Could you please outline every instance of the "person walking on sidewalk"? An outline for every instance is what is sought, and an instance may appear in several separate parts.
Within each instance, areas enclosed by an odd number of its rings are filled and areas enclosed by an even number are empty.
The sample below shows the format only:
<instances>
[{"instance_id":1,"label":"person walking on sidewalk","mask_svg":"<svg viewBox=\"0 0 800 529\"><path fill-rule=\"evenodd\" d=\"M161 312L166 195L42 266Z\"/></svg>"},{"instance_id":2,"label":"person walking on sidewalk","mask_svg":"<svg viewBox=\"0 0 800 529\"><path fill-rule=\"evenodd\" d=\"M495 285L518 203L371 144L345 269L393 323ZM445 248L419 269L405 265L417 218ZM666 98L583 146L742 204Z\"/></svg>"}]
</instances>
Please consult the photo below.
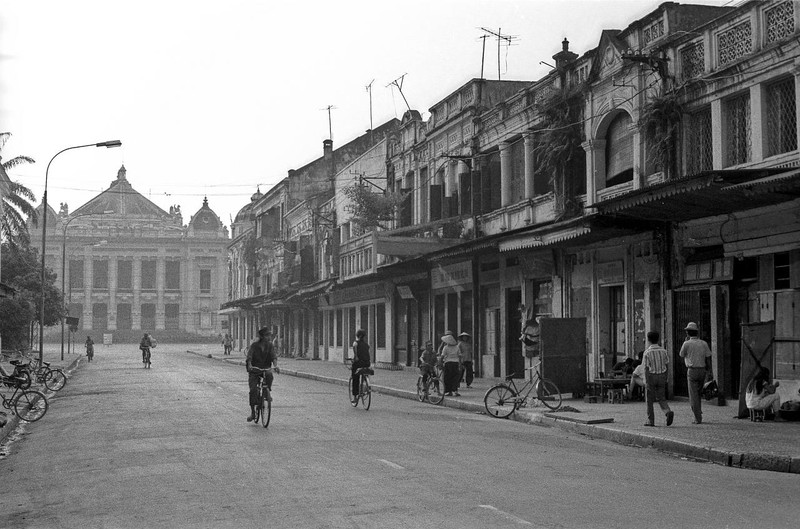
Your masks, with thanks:
<instances>
[{"instance_id":1,"label":"person walking on sidewalk","mask_svg":"<svg viewBox=\"0 0 800 529\"><path fill-rule=\"evenodd\" d=\"M91 337L92 336L87 336L86 342L85 343L86 353L88 360L88 362L92 362L94 353L94 342Z\"/></svg>"},{"instance_id":2,"label":"person walking on sidewalk","mask_svg":"<svg viewBox=\"0 0 800 529\"><path fill-rule=\"evenodd\" d=\"M671 426L674 419L674 413L670 408L666 400L667 371L669 363L669 356L667 351L659 345L660 336L658 332L652 331L647 333L648 347L644 352L642 362L644 369L646 385L646 401L648 422L644 426L655 426L654 417L654 400L658 402L661 409L666 413L666 426Z\"/></svg>"},{"instance_id":3,"label":"person walking on sidewalk","mask_svg":"<svg viewBox=\"0 0 800 529\"><path fill-rule=\"evenodd\" d=\"M232 350L233 342L231 337L229 333L226 333L222 341L222 343L224 350L224 355L230 355Z\"/></svg>"},{"instance_id":4,"label":"person walking on sidewalk","mask_svg":"<svg viewBox=\"0 0 800 529\"><path fill-rule=\"evenodd\" d=\"M251 422L255 420L255 408L259 405L258 384L261 377L260 371L251 368L267 369L274 364L274 372L280 373L277 363L277 357L274 352L270 337L270 328L264 327L258 331L259 339L251 345L248 349L245 363L248 374L249 390L249 401L251 409L251 415L247 418L247 422ZM270 391L267 398L271 401L271 393L272 383L274 378L272 372L267 371L265 375L267 386Z\"/></svg>"},{"instance_id":5,"label":"person walking on sidewalk","mask_svg":"<svg viewBox=\"0 0 800 529\"><path fill-rule=\"evenodd\" d=\"M461 351L453 332L448 330L441 338L442 344L440 347L441 355L441 361L444 367L444 374L443 372L445 396L461 396L458 392L458 386L461 373Z\"/></svg>"},{"instance_id":6,"label":"person walking on sidewalk","mask_svg":"<svg viewBox=\"0 0 800 529\"><path fill-rule=\"evenodd\" d=\"M711 371L711 351L706 341L698 337L699 331L696 322L689 322L685 329L687 336L680 350L679 355L684 361L687 368L687 377L690 406L695 417L693 424L702 424L701 392L707 376Z\"/></svg>"},{"instance_id":7,"label":"person walking on sidewalk","mask_svg":"<svg viewBox=\"0 0 800 529\"><path fill-rule=\"evenodd\" d=\"M474 378L473 361L473 347L471 343L471 336L466 332L462 332L458 337L459 343L458 343L461 354L461 358L462 374L460 380L465 380L467 388L470 388Z\"/></svg>"},{"instance_id":8,"label":"person walking on sidewalk","mask_svg":"<svg viewBox=\"0 0 800 529\"><path fill-rule=\"evenodd\" d=\"M352 394L351 401L355 402L359 395L360 381L361 376L357 373L358 369L370 367L371 363L370 348L366 340L366 331L360 328L356 333L352 347L354 356L351 368L352 380L353 381L351 391Z\"/></svg>"}]
</instances>

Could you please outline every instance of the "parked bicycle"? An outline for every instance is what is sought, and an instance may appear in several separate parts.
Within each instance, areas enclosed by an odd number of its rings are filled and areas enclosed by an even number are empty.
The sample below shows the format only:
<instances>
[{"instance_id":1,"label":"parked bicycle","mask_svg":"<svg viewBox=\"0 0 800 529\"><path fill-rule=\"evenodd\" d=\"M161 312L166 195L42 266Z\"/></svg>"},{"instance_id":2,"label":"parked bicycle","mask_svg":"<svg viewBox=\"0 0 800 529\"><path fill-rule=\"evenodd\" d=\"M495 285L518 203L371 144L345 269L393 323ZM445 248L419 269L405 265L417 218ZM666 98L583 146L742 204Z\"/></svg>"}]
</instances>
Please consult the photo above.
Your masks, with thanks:
<instances>
[{"instance_id":1,"label":"parked bicycle","mask_svg":"<svg viewBox=\"0 0 800 529\"><path fill-rule=\"evenodd\" d=\"M66 385L66 376L64 372L61 368L50 367L50 362L39 361L39 357L29 357L27 364L19 364L20 369L27 369L33 375L36 382L45 386L49 391L59 391Z\"/></svg>"},{"instance_id":2,"label":"parked bicycle","mask_svg":"<svg viewBox=\"0 0 800 529\"><path fill-rule=\"evenodd\" d=\"M48 402L44 394L36 390L30 390L22 389L23 379L2 372L0 375L0 385L13 389L12 393L8 398L4 393L0 392L0 398L2 398L2 406L6 409L13 410L16 415L22 420L29 422L35 422L42 418L45 414L48 408Z\"/></svg>"},{"instance_id":3,"label":"parked bicycle","mask_svg":"<svg viewBox=\"0 0 800 529\"><path fill-rule=\"evenodd\" d=\"M417 399L421 402L427 401L432 404L437 405L443 402L444 396L440 372L436 367L429 364L422 364L420 367L420 374L417 380L416 389L417 387ZM426 379L425 375L426 370L428 374Z\"/></svg>"},{"instance_id":4,"label":"parked bicycle","mask_svg":"<svg viewBox=\"0 0 800 529\"><path fill-rule=\"evenodd\" d=\"M347 386L348 396L353 407L357 407L360 401L365 410L369 410L371 403L371 385L369 377L374 374L373 368L363 367L356 370L356 374L360 376L359 394L353 399L352 391L353 377L352 372L349 378ZM345 361L345 365L349 368L352 364L352 359L348 357Z\"/></svg>"},{"instance_id":5,"label":"parked bicycle","mask_svg":"<svg viewBox=\"0 0 800 529\"><path fill-rule=\"evenodd\" d=\"M49 362L42 362L35 356L31 356L19 351L13 354L3 353L7 357L16 357L9 361L14 367L14 371L11 375L16 377L26 379L22 389L29 389L32 382L44 385L49 391L58 391L63 388L66 383L66 376L61 368L51 368Z\"/></svg>"},{"instance_id":6,"label":"parked bicycle","mask_svg":"<svg viewBox=\"0 0 800 529\"><path fill-rule=\"evenodd\" d=\"M264 428L268 427L271 417L271 405L272 401L271 392L268 386L265 374L271 372L273 368L263 368L251 367L251 371L259 372L258 391L258 403L255 408L255 424L260 420Z\"/></svg>"},{"instance_id":7,"label":"parked bicycle","mask_svg":"<svg viewBox=\"0 0 800 529\"><path fill-rule=\"evenodd\" d=\"M518 389L514 380L515 373L506 377L506 383L494 386L487 391L484 398L484 404L487 412L490 416L500 418L507 418L518 409L525 407L537 400L552 410L557 410L562 405L562 397L560 391L554 382L548 379L542 378L539 369L539 364L525 369L533 371L531 377Z\"/></svg>"}]
</instances>

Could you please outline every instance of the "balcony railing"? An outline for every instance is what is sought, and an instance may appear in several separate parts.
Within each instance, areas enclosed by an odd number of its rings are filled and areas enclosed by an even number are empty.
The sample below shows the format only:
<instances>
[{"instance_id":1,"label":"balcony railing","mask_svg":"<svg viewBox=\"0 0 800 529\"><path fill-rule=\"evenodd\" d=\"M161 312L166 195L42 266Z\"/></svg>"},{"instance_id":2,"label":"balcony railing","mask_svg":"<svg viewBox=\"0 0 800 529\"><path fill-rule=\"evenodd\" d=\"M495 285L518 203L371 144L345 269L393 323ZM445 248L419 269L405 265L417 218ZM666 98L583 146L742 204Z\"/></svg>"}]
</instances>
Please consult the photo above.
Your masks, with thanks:
<instances>
[{"instance_id":1,"label":"balcony railing","mask_svg":"<svg viewBox=\"0 0 800 529\"><path fill-rule=\"evenodd\" d=\"M339 258L340 267L339 272L340 279L344 280L367 275L374 273L379 266L388 262L389 257L376 253L376 232L371 232L349 240L340 245Z\"/></svg>"},{"instance_id":2,"label":"balcony railing","mask_svg":"<svg viewBox=\"0 0 800 529\"><path fill-rule=\"evenodd\" d=\"M491 235L555 220L555 199L552 192L532 199L527 200L493 211L482 216L482 236Z\"/></svg>"}]
</instances>

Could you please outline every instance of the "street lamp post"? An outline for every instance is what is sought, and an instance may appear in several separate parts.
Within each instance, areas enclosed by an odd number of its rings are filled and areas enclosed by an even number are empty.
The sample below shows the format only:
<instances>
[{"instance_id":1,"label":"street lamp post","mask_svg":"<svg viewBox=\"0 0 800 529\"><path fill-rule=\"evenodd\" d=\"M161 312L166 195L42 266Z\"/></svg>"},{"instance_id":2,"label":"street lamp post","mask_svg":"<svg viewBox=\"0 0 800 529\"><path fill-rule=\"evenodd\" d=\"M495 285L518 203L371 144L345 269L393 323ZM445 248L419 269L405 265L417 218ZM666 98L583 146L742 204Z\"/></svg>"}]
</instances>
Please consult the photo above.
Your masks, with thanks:
<instances>
[{"instance_id":1,"label":"street lamp post","mask_svg":"<svg viewBox=\"0 0 800 529\"><path fill-rule=\"evenodd\" d=\"M120 147L122 144L120 140L112 140L110 141L74 146L63 149L55 154L48 163L46 170L45 183L43 195L42 224L41 273L41 290L39 332L39 360L43 362L43 346L45 303L45 264L46 242L47 207L47 190L49 170L50 166L55 158L62 153L71 150L88 147L108 147L106 148Z\"/></svg>"},{"instance_id":2,"label":"street lamp post","mask_svg":"<svg viewBox=\"0 0 800 529\"><path fill-rule=\"evenodd\" d=\"M84 213L73 216L69 218L63 228L62 249L62 265L61 269L62 285L62 295L66 294L65 274L66 270L66 245L67 229L70 223L77 218L89 216L114 214L114 211L108 210L99 213ZM65 320L64 316L61 319L61 360L64 361Z\"/></svg>"}]
</instances>

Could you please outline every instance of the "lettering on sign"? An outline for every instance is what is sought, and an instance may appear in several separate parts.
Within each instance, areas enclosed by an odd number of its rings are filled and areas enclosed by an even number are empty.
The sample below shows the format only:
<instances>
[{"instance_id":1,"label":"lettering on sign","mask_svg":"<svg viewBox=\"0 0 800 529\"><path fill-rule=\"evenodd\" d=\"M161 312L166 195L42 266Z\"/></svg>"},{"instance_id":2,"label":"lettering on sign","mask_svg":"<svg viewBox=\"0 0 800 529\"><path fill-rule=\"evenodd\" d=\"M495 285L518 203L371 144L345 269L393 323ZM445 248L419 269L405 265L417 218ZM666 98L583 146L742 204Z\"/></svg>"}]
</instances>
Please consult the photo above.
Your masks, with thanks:
<instances>
[{"instance_id":1,"label":"lettering on sign","mask_svg":"<svg viewBox=\"0 0 800 529\"><path fill-rule=\"evenodd\" d=\"M466 262L434 268L431 272L431 287L434 289L446 288L461 285L473 283L472 272L472 263L469 261Z\"/></svg>"},{"instance_id":2,"label":"lettering on sign","mask_svg":"<svg viewBox=\"0 0 800 529\"><path fill-rule=\"evenodd\" d=\"M623 269L623 261L621 260L596 264L596 271L598 282L603 283L620 282L624 280Z\"/></svg>"}]
</instances>

